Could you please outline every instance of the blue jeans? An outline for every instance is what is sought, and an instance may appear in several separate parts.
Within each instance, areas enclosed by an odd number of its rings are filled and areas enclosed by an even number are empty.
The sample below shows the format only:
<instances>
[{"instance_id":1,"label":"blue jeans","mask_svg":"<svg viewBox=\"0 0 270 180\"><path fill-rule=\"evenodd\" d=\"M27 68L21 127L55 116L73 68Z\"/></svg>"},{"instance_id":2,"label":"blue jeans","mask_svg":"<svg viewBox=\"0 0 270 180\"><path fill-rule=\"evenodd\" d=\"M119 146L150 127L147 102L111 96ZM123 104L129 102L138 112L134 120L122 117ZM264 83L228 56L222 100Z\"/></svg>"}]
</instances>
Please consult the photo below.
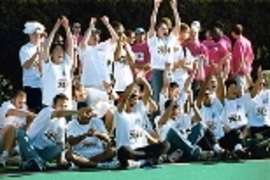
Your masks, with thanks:
<instances>
[{"instance_id":1,"label":"blue jeans","mask_svg":"<svg viewBox=\"0 0 270 180\"><path fill-rule=\"evenodd\" d=\"M163 76L164 70L153 69L152 71L151 80L151 87L153 91L153 100L157 103L159 103L159 96L163 86ZM154 113L153 117L150 118L153 119L160 113L158 112L156 113Z\"/></svg>"},{"instance_id":2,"label":"blue jeans","mask_svg":"<svg viewBox=\"0 0 270 180\"><path fill-rule=\"evenodd\" d=\"M27 161L31 159L37 159L41 162L46 163L44 162L49 162L55 159L60 156L62 151L61 147L54 145L56 146L49 146L42 149L38 149L31 145L31 143L25 131L25 130L20 129L17 133L17 140L19 144L20 151L22 159L22 161Z\"/></svg>"},{"instance_id":3,"label":"blue jeans","mask_svg":"<svg viewBox=\"0 0 270 180\"><path fill-rule=\"evenodd\" d=\"M198 159L200 155L202 150L200 146L197 145L198 142L204 137L205 133L206 125L203 124L203 123L199 123L194 126L193 126L190 134L186 137L182 134L173 129L170 129L167 135L166 139L171 145L170 153L171 152L178 150L176 149L180 149L184 152L184 156L192 160L196 160Z\"/></svg>"}]
</instances>

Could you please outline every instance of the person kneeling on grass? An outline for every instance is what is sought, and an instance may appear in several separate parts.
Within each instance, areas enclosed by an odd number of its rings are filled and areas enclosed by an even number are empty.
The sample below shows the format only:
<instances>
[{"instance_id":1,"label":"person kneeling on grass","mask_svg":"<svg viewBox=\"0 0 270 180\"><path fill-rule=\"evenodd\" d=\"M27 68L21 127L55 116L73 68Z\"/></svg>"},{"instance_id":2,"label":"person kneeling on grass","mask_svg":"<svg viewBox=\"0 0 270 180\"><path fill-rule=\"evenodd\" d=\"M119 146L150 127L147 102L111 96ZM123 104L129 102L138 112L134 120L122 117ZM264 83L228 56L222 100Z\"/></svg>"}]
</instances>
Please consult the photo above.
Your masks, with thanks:
<instances>
[{"instance_id":1,"label":"person kneeling on grass","mask_svg":"<svg viewBox=\"0 0 270 180\"><path fill-rule=\"evenodd\" d=\"M106 168L111 169L119 167L118 162L115 161L107 162L104 161L110 161L115 155L115 150L110 147L105 147L103 142L107 143L111 142L110 141L109 135L102 120L95 117L93 110L89 110L89 111L78 117L78 119L75 119L70 122L67 127L67 140L70 146L71 144L71 149L67 151L66 155L66 159L71 162L74 168L78 167L79 168Z\"/></svg>"},{"instance_id":2,"label":"person kneeling on grass","mask_svg":"<svg viewBox=\"0 0 270 180\"><path fill-rule=\"evenodd\" d=\"M63 165L62 152L65 146L65 135L66 121L65 117L73 115L81 115L90 109L88 108L83 108L79 111L75 111L67 110L68 102L68 98L64 94L60 94L55 96L53 100L53 106L45 108L41 111L30 126L27 132L23 130L19 130L17 134L17 138L19 145L20 151L22 158L22 162L20 166L20 170L36 170L41 171L45 169L46 163L56 159L58 166Z\"/></svg>"},{"instance_id":3,"label":"person kneeling on grass","mask_svg":"<svg viewBox=\"0 0 270 180\"><path fill-rule=\"evenodd\" d=\"M150 136L144 128L141 123L143 118L141 113L134 108L138 102L138 91L137 84L134 82L126 88L122 101L119 103L117 111L115 115L116 129L116 145L118 149L117 156L122 168L128 168L144 167L149 165L149 167L153 167L152 165L156 164L159 158L162 154L166 153L170 146L168 142L160 142Z\"/></svg>"}]
</instances>

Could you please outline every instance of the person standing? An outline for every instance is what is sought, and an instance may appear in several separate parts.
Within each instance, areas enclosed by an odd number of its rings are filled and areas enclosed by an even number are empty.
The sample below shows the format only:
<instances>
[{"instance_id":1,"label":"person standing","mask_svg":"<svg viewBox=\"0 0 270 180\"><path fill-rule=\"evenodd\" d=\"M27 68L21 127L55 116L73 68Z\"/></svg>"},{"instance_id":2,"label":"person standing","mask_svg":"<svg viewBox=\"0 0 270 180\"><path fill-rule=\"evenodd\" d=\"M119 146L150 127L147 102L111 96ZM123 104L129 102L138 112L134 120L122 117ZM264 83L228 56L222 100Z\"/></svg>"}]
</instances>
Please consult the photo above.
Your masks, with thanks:
<instances>
[{"instance_id":1,"label":"person standing","mask_svg":"<svg viewBox=\"0 0 270 180\"><path fill-rule=\"evenodd\" d=\"M243 36L243 28L241 24L237 24L233 26L231 33L232 37L236 40L233 46L232 55L231 65L232 69L231 68L232 77L235 77L237 84L240 89L242 94L243 94L245 90L247 87L246 80L246 76L248 76L251 72L252 68L252 64L254 57L254 56L251 43L248 39Z\"/></svg>"},{"instance_id":2,"label":"person standing","mask_svg":"<svg viewBox=\"0 0 270 180\"><path fill-rule=\"evenodd\" d=\"M29 42L21 47L19 54L20 62L22 67L23 73L23 88L27 95L27 105L30 110L34 112L38 111L42 108L42 104L41 100L42 96L41 91L41 76L39 66L39 58L41 47L42 38L44 33L45 28L41 23L37 22L27 22L23 31L25 34L29 35Z\"/></svg>"},{"instance_id":3,"label":"person standing","mask_svg":"<svg viewBox=\"0 0 270 180\"><path fill-rule=\"evenodd\" d=\"M159 102L159 95L161 91L163 85L161 80L165 69L165 64L168 63L172 66L174 61L174 47L177 42L180 30L181 21L178 13L177 6L177 1L175 0L170 1L171 7L173 11L175 19L175 26L171 32L169 32L169 25L163 20L156 24L156 18L160 4L163 0L154 0L154 8L151 16L150 27L148 34L148 43L150 51L151 57L151 62L152 74L151 81L153 92L154 101Z\"/></svg>"}]
</instances>

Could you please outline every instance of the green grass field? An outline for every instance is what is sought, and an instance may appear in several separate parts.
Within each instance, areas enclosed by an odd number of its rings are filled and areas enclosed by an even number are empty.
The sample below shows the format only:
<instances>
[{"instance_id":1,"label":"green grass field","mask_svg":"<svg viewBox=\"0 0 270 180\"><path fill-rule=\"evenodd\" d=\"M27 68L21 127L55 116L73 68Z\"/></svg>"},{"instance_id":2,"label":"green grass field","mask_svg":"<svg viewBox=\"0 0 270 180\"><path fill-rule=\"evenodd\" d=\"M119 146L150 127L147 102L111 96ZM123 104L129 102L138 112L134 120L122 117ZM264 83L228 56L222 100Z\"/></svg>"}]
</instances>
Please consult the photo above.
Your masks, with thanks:
<instances>
[{"instance_id":1,"label":"green grass field","mask_svg":"<svg viewBox=\"0 0 270 180\"><path fill-rule=\"evenodd\" d=\"M0 180L13 180L17 179L24 180L75 180L79 179L82 180L89 180L87 179L96 180L170 180L174 179L181 180L270 180L270 160L257 160L255 161L249 161L238 163L203 163L184 164L164 165L159 169L154 169L146 170L148 169L125 170L103 171L92 171L88 170L80 171L53 171L30 173L20 173L15 169L8 169L0 171Z\"/></svg>"}]
</instances>

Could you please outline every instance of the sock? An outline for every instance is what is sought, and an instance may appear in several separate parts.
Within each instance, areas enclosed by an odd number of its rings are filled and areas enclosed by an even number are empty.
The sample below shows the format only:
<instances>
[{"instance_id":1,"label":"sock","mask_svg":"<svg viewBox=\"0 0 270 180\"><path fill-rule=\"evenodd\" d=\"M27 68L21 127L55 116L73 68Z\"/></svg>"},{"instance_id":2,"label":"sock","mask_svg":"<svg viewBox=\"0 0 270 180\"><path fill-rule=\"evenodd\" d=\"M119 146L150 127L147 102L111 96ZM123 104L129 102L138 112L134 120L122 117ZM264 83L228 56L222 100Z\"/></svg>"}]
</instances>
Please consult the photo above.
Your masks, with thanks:
<instances>
[{"instance_id":1,"label":"sock","mask_svg":"<svg viewBox=\"0 0 270 180\"><path fill-rule=\"evenodd\" d=\"M3 151L1 157L8 157L9 156L9 152L7 151Z\"/></svg>"},{"instance_id":2,"label":"sock","mask_svg":"<svg viewBox=\"0 0 270 180\"><path fill-rule=\"evenodd\" d=\"M215 144L213 148L214 152L218 154L220 154L224 152L224 149L220 147L220 145L219 144Z\"/></svg>"},{"instance_id":3,"label":"sock","mask_svg":"<svg viewBox=\"0 0 270 180\"><path fill-rule=\"evenodd\" d=\"M236 144L235 148L234 149L235 151L239 150L243 150L243 148L242 144Z\"/></svg>"}]
</instances>

